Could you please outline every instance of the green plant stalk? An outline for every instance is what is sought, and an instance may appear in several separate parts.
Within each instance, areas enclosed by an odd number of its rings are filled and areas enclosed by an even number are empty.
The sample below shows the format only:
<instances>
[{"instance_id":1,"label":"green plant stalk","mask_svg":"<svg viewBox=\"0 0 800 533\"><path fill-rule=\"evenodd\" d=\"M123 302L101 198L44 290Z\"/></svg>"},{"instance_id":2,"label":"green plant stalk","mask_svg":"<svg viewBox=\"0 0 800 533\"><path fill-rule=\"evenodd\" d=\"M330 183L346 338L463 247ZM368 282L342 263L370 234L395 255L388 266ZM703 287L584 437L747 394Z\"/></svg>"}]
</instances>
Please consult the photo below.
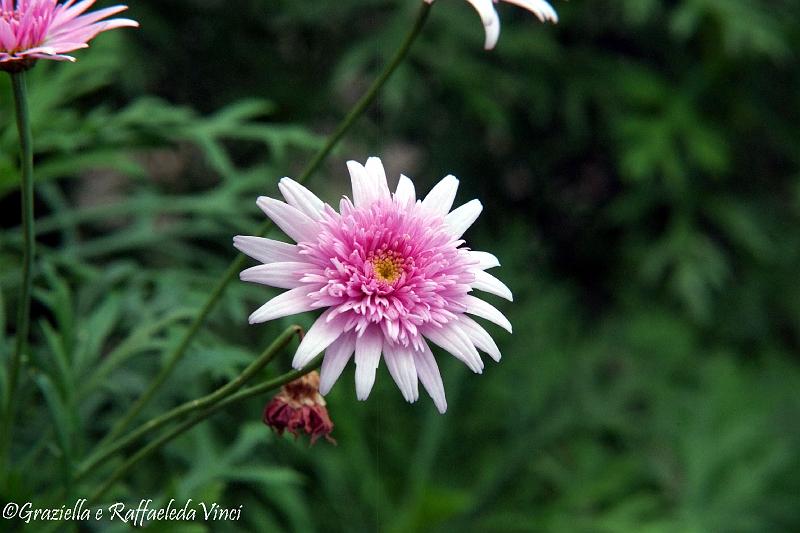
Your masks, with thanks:
<instances>
[{"instance_id":1,"label":"green plant stalk","mask_svg":"<svg viewBox=\"0 0 800 533\"><path fill-rule=\"evenodd\" d=\"M220 410L229 405L272 391L317 369L322 365L323 353L319 355L302 369L289 372L272 380L239 391L210 406L186 420L139 450L115 470L111 475L88 499L87 505L94 504L118 481L135 465L163 446Z\"/></svg>"},{"instance_id":2,"label":"green plant stalk","mask_svg":"<svg viewBox=\"0 0 800 533\"><path fill-rule=\"evenodd\" d=\"M30 122L25 71L11 74L21 158L21 203L23 239L22 281L16 328L16 344L10 363L6 407L0 427L2 443L0 447L0 468L4 469L12 438L13 420L16 410L16 396L24 351L27 345L30 326L30 314L33 270L35 250L34 209L33 142Z\"/></svg>"},{"instance_id":3,"label":"green plant stalk","mask_svg":"<svg viewBox=\"0 0 800 533\"><path fill-rule=\"evenodd\" d=\"M249 365L241 374L209 395L185 403L163 414L148 421L115 442L110 446L91 457L81 466L76 474L76 479L79 480L90 474L108 459L144 436L189 413L207 408L224 399L234 393L271 362L274 358L291 340L295 335L300 336L303 330L298 326L294 325L288 328L271 343L254 362Z\"/></svg>"},{"instance_id":4,"label":"green plant stalk","mask_svg":"<svg viewBox=\"0 0 800 533\"><path fill-rule=\"evenodd\" d=\"M232 263L217 283L207 300L178 345L167 357L167 362L151 383L147 390L142 394L102 441L101 445L113 439L123 431L142 410L169 376L185 353L194 337L218 302L228 286L233 281L244 266L246 259L241 253ZM414 24L393 57L365 93L345 117L323 146L296 180L302 184L317 170L342 138L364 112L374 101L382 88L405 58L424 25L429 13L431 5L423 2ZM273 225L268 220L260 229L258 234L264 236Z\"/></svg>"}]
</instances>

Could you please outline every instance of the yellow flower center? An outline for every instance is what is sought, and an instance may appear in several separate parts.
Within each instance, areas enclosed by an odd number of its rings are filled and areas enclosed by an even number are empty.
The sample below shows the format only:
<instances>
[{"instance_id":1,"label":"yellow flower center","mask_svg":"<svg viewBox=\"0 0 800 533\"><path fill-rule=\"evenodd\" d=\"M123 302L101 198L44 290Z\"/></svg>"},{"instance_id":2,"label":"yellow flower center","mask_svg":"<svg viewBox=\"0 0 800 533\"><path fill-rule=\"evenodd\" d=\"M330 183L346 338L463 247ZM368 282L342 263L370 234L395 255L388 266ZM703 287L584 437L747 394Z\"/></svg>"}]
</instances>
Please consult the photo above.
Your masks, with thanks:
<instances>
[{"instance_id":1,"label":"yellow flower center","mask_svg":"<svg viewBox=\"0 0 800 533\"><path fill-rule=\"evenodd\" d=\"M372 265L375 276L378 280L388 283L391 283L397 280L403 272L403 266L404 262L397 252L389 251L383 251L371 257L370 261Z\"/></svg>"}]
</instances>

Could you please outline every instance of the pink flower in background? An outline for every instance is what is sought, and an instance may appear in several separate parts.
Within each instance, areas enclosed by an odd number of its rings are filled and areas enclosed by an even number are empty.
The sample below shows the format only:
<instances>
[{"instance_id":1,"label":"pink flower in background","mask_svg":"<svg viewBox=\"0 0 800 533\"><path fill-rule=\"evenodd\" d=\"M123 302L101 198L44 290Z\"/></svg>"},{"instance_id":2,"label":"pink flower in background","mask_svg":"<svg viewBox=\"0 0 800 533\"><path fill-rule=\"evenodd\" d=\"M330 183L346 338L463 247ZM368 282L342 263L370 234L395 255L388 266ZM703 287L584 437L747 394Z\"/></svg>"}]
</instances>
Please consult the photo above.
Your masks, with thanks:
<instances>
[{"instance_id":1,"label":"pink flower in background","mask_svg":"<svg viewBox=\"0 0 800 533\"><path fill-rule=\"evenodd\" d=\"M103 20L127 9L127 6L120 5L85 13L96 2L92 0L69 0L60 4L57 0L0 0L0 70L25 70L35 59L45 59L75 61L73 57L65 54L88 46L88 42L101 32L122 27L138 27L138 23L129 19L120 18Z\"/></svg>"},{"instance_id":2,"label":"pink flower in background","mask_svg":"<svg viewBox=\"0 0 800 533\"><path fill-rule=\"evenodd\" d=\"M489 50L494 48L498 40L500 32L500 20L493 4L500 0L467 0L475 9L481 18L485 29L485 49ZM558 17L555 11L547 1L543 0L502 0L508 3L513 4L528 10L538 17L543 22L550 21L554 23L558 21ZM431 5L434 0L423 0Z\"/></svg>"},{"instance_id":3,"label":"pink flower in background","mask_svg":"<svg viewBox=\"0 0 800 533\"><path fill-rule=\"evenodd\" d=\"M249 317L252 324L316 309L326 309L305 335L294 357L293 366L301 369L319 353L325 351L321 372L320 393L327 394L351 357L355 354L357 398L364 401L371 391L381 355L406 400L413 403L418 397L419 379L441 413L446 411L446 401L441 375L428 343L433 342L459 359L478 374L484 367L478 349L499 361L501 353L487 331L468 315L474 315L496 323L511 332L511 324L499 310L471 293L475 288L512 300L511 290L485 270L500 264L492 254L467 249L461 237L479 216L483 205L475 199L451 211L459 181L451 175L440 181L422 201L417 200L412 180L402 175L395 193L390 193L382 162L370 157L365 166L353 161L348 162L354 197L341 199L339 213L297 182L285 177L278 186L287 203L261 196L256 203L297 245L264 238L237 235L233 244L244 253L264 263L241 272L241 279L288 290L260 307Z\"/></svg>"}]
</instances>

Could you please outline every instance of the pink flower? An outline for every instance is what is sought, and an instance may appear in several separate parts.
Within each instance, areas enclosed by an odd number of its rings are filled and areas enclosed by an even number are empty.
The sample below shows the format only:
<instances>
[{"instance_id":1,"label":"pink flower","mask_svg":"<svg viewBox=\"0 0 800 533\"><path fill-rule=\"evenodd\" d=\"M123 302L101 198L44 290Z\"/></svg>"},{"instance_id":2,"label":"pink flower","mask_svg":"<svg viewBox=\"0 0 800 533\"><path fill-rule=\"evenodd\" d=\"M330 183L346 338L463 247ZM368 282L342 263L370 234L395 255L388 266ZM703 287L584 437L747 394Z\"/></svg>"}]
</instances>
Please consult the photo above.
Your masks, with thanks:
<instances>
[{"instance_id":1,"label":"pink flower","mask_svg":"<svg viewBox=\"0 0 800 533\"><path fill-rule=\"evenodd\" d=\"M500 20L493 4L500 0L466 0L473 6L480 16L484 26L486 35L485 42L485 49L489 50L494 48L498 40L500 32ZM550 21L554 23L558 21L558 17L555 11L547 1L543 0L502 0L508 3L513 4L528 10L538 17L543 22ZM424 0L425 2L432 4L434 0Z\"/></svg>"},{"instance_id":2,"label":"pink flower","mask_svg":"<svg viewBox=\"0 0 800 533\"><path fill-rule=\"evenodd\" d=\"M23 70L31 65L34 60L43 59L75 61L73 57L65 54L75 50L88 47L88 42L101 32L120 27L138 27L138 23L132 20L121 18L103 20L128 8L121 5L86 13L96 0L71 0L61 3L56 0L0 0L0 70Z\"/></svg>"},{"instance_id":3,"label":"pink flower","mask_svg":"<svg viewBox=\"0 0 800 533\"><path fill-rule=\"evenodd\" d=\"M406 400L413 403L418 397L418 378L442 413L446 410L445 394L438 367L428 343L434 343L455 356L478 374L484 369L478 348L499 361L500 351L487 331L468 315L474 315L496 323L511 332L511 324L497 308L471 294L476 288L512 300L510 289L484 270L500 265L493 255L468 249L460 238L479 216L483 205L474 199L451 212L459 180L447 175L422 201L417 201L412 180L401 175L396 191L390 194L383 165L378 158L370 158L365 166L353 161L348 162L353 188L353 199L342 198L339 213L316 197L310 190L286 177L278 185L287 203L261 196L256 203L297 245L264 238L237 235L233 244L244 253L264 263L241 272L241 279L288 290L259 307L250 317L250 323L257 323L317 309L326 309L307 332L295 355L292 366L300 369L324 350L320 392L326 395L355 352L357 398L365 401L371 390L381 355Z\"/></svg>"}]
</instances>

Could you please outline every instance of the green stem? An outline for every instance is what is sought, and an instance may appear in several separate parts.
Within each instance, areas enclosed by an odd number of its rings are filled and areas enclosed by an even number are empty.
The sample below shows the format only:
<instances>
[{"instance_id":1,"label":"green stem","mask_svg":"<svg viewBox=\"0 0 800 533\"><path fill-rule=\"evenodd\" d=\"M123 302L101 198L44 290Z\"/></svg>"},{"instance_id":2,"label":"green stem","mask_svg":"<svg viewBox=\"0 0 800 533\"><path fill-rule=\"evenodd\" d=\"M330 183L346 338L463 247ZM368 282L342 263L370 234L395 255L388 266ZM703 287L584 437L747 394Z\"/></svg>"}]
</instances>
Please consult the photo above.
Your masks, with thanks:
<instances>
[{"instance_id":1,"label":"green stem","mask_svg":"<svg viewBox=\"0 0 800 533\"><path fill-rule=\"evenodd\" d=\"M32 284L32 275L35 251L34 218L34 186L33 163L33 145L27 96L25 72L11 73L17 127L19 136L21 159L21 203L23 236L22 281L17 320L15 349L11 358L5 411L0 429L2 438L0 467L4 467L12 438L11 434L16 407L16 396L24 350L27 346L30 324L30 315Z\"/></svg>"},{"instance_id":2,"label":"green stem","mask_svg":"<svg viewBox=\"0 0 800 533\"><path fill-rule=\"evenodd\" d=\"M191 412L205 409L233 394L243 386L253 377L271 362L274 358L291 340L295 335L300 336L303 330L298 326L294 325L287 329L271 343L267 349L237 377L207 396L187 402L161 415L150 420L87 460L79 469L75 478L79 480L91 473L108 459L146 435Z\"/></svg>"},{"instance_id":3,"label":"green stem","mask_svg":"<svg viewBox=\"0 0 800 533\"><path fill-rule=\"evenodd\" d=\"M336 145L356 121L373 102L382 88L405 58L414 42L420 33L427 19L431 5L423 2L415 22L392 58L366 92L346 116L337 128L331 135L325 145L318 153L298 179L301 184L312 174L316 171Z\"/></svg>"},{"instance_id":4,"label":"green stem","mask_svg":"<svg viewBox=\"0 0 800 533\"><path fill-rule=\"evenodd\" d=\"M272 391L318 368L322 362L323 355L321 353L303 369L292 371L276 378L263 383L240 391L210 406L186 420L139 450L116 469L106 481L88 499L88 504L96 503L100 498L136 464L166 444L223 408L246 399Z\"/></svg>"},{"instance_id":5,"label":"green stem","mask_svg":"<svg viewBox=\"0 0 800 533\"><path fill-rule=\"evenodd\" d=\"M232 263L213 289L207 300L178 345L167 357L167 362L145 392L140 396L127 412L112 429L101 444L108 442L120 434L132 421L152 398L169 376L188 348L194 337L218 302L228 286L237 276L245 264L246 258L240 254ZM423 2L414 24L395 54L367 91L345 117L324 145L307 166L298 178L297 182L304 183L319 168L329 154L362 114L373 102L382 88L407 55L413 43L421 31L427 18L431 5ZM272 226L272 222L266 222L259 230L258 235L264 235Z\"/></svg>"}]
</instances>

